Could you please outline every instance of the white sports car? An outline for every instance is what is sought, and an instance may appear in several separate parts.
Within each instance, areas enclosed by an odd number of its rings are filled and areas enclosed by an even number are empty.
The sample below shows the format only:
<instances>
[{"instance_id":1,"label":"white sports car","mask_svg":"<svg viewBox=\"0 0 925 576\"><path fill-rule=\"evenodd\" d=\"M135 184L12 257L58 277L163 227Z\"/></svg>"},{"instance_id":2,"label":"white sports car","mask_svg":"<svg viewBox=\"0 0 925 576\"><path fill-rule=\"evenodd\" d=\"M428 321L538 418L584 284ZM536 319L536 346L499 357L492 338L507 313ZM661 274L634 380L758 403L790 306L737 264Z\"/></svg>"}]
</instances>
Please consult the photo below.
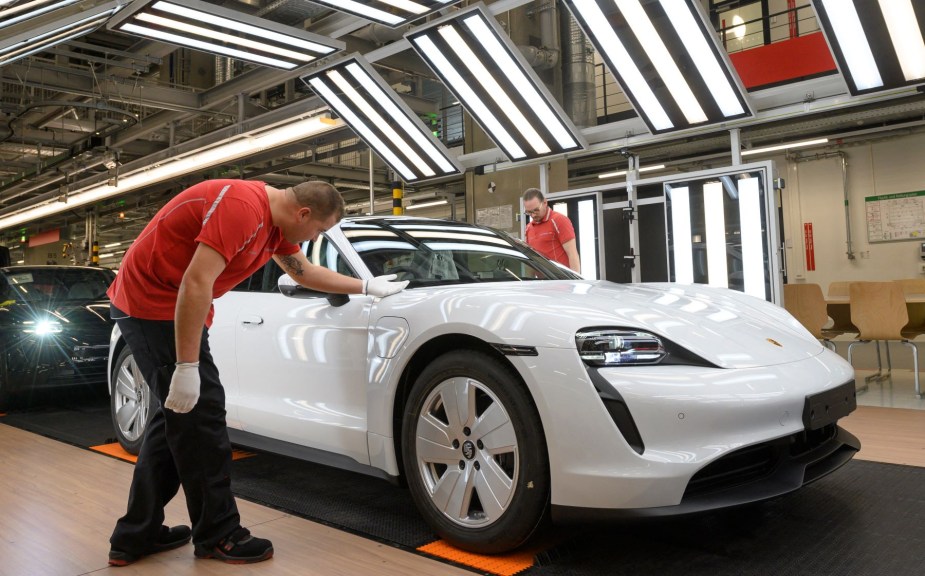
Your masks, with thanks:
<instances>
[{"instance_id":1,"label":"white sports car","mask_svg":"<svg viewBox=\"0 0 925 576\"><path fill-rule=\"evenodd\" d=\"M283 281L274 262L218 300L209 340L226 389L229 428L234 443L406 482L422 515L442 538L462 548L485 553L506 551L524 543L549 516L553 521L615 515L664 515L688 513L758 501L791 492L845 464L859 449L859 441L836 424L856 407L854 373L849 364L821 344L782 308L739 292L700 285L654 284L623 285L581 279L502 233L466 223L402 217L347 218L304 249L312 262L362 279L389 273L411 281L406 291L386 298L316 294ZM112 335L110 365L113 420L122 445L137 451L150 410L149 394L117 329Z\"/></svg>"}]
</instances>

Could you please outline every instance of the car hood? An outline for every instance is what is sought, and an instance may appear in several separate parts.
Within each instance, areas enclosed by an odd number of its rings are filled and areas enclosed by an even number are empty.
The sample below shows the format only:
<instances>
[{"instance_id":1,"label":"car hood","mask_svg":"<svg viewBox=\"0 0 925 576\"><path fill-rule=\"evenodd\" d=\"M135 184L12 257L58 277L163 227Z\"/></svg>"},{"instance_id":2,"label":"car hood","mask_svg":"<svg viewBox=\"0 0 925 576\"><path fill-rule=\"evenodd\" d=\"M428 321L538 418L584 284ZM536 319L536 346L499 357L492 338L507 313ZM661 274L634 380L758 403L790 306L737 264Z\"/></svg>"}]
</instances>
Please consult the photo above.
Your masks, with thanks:
<instances>
[{"instance_id":1,"label":"car hood","mask_svg":"<svg viewBox=\"0 0 925 576\"><path fill-rule=\"evenodd\" d=\"M732 290L701 285L661 284L619 284L603 281L538 281L528 282L413 289L381 301L392 313L382 310L382 314L405 316L412 320L427 315L435 329L452 330L466 324L488 332L479 335L505 343L541 347L575 347L574 333L582 329L616 327L647 331L678 344L709 362L724 368L745 368L793 362L821 354L824 348L792 316L779 306Z\"/></svg>"}]
</instances>

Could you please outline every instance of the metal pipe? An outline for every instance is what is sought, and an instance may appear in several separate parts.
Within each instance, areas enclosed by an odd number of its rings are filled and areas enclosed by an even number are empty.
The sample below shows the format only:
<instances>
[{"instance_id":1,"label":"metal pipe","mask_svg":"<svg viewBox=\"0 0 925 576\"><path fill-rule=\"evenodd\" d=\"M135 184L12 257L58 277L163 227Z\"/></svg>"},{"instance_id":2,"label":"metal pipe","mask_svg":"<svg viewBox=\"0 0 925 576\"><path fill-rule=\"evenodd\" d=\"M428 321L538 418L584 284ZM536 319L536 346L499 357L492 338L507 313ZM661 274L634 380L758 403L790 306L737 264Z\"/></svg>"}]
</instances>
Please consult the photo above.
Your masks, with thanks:
<instances>
[{"instance_id":1,"label":"metal pipe","mask_svg":"<svg viewBox=\"0 0 925 576\"><path fill-rule=\"evenodd\" d=\"M853 248L852 234L851 230L847 167L848 167L847 154L842 151L829 152L804 156L799 156L795 154L789 157L790 161L801 162L830 158L839 158L841 161L841 165L843 192L843 199L846 230L846 253L848 260L854 260L856 257Z\"/></svg>"}]
</instances>

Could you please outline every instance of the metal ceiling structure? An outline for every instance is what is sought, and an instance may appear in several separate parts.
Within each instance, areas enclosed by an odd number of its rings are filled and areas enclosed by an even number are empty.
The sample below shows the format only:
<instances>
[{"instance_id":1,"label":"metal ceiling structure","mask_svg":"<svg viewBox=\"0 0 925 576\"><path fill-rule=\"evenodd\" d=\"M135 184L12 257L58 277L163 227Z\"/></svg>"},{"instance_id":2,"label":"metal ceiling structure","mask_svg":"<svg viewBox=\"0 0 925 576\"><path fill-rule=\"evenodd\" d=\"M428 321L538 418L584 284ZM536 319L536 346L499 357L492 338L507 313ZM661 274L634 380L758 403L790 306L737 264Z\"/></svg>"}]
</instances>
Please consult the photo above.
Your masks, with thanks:
<instances>
[{"instance_id":1,"label":"metal ceiling structure","mask_svg":"<svg viewBox=\"0 0 925 576\"><path fill-rule=\"evenodd\" d=\"M344 124L318 135L239 157L84 206L70 208L65 200L77 190L108 183L117 184L125 175L187 155L193 155L322 111L327 107L300 78L331 64L338 56L322 57L289 71L187 49L114 30L104 25L81 37L0 66L0 218L49 201L63 202L65 210L35 221L0 228L0 246L18 242L21 237L48 229L85 226L92 212L101 245L134 238L150 217L172 194L205 177L260 178L281 186L311 178L329 180L342 190L349 205L370 197L370 190L390 199L395 174ZM593 112L594 87L590 88L590 102L574 102L575 69L588 64L578 28L564 3L553 0L499 0L484 3L575 124L587 146L560 156L567 159L570 179L577 183L619 166L617 151L630 149L650 163L667 162L674 165L730 162L730 130L739 129L742 143L754 146L822 134L865 139L889 130L920 130L925 122L925 102L914 84L862 96L852 95L840 73L748 92L747 97L752 116L656 135L632 110L613 121L601 122ZM458 2L404 26L390 27L307 0L206 0L212 6L344 43L347 53L360 53L413 112L430 121L464 170L497 171L539 164L543 159L515 162L491 143L479 149L448 134L453 112L462 118L457 100L412 48L405 36L415 29L469 7L476 2ZM5 39L52 27L57 20L113 3L100 0L70 1L63 16L52 12L4 25L4 13L26 4L27 0L0 0L0 24ZM466 185L462 175L455 180L407 185L406 196L426 196L449 189L464 192ZM916 10L923 10L923 0L912 0ZM578 82L594 83L586 74Z\"/></svg>"}]
</instances>

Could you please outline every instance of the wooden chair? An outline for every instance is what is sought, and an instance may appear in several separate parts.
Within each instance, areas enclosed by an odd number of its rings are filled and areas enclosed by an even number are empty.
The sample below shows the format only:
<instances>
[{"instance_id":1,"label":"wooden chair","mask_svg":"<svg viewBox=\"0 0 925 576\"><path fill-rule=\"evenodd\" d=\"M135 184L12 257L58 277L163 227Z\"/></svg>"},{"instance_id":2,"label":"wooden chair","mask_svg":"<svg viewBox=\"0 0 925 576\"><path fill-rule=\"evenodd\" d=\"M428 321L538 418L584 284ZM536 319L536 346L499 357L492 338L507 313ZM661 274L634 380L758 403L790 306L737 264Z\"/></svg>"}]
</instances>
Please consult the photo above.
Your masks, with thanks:
<instances>
[{"instance_id":1,"label":"wooden chair","mask_svg":"<svg viewBox=\"0 0 925 576\"><path fill-rule=\"evenodd\" d=\"M889 342L894 340L913 349L913 370L916 397L921 398L918 369L918 353L917 346L901 334L908 321L908 316L905 299L900 284L895 282L851 282L849 288L851 322L860 330L857 339L848 345L848 362L852 363L852 350L855 345L875 342L877 349L878 373L865 378L865 384L861 390L866 390L871 380L880 380L889 376L891 369ZM888 368L886 374L883 373L880 351L880 341L886 342Z\"/></svg>"},{"instance_id":2,"label":"wooden chair","mask_svg":"<svg viewBox=\"0 0 925 576\"><path fill-rule=\"evenodd\" d=\"M792 315L814 336L833 351L837 350L836 344L830 338L842 332L838 332L834 334L822 328L829 322L826 304L820 285L813 283L784 284L784 307Z\"/></svg>"},{"instance_id":3,"label":"wooden chair","mask_svg":"<svg viewBox=\"0 0 925 576\"><path fill-rule=\"evenodd\" d=\"M907 313L909 314L909 322L903 331L903 335L910 340L919 336L925 334L925 303L917 302L910 305L908 301L911 298L921 299L925 294L925 278L913 278L909 279L900 279L895 281L901 285L905 299L907 300Z\"/></svg>"},{"instance_id":4,"label":"wooden chair","mask_svg":"<svg viewBox=\"0 0 925 576\"><path fill-rule=\"evenodd\" d=\"M850 281L834 281L829 284L827 291L827 299L843 302L827 307L828 313L833 322L829 329L832 333L857 333L857 328L851 323L849 306L847 305L849 298L849 289Z\"/></svg>"}]
</instances>

